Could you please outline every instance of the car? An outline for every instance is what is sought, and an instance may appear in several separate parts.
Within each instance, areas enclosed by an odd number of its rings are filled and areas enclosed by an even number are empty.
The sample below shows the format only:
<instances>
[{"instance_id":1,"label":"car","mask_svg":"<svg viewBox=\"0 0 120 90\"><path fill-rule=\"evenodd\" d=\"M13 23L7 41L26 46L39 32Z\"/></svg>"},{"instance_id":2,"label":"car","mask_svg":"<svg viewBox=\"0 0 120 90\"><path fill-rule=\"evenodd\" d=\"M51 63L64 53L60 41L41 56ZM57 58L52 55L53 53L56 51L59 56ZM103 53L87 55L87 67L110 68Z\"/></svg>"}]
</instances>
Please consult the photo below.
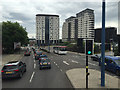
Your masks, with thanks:
<instances>
[{"instance_id":1,"label":"car","mask_svg":"<svg viewBox=\"0 0 120 90\"><path fill-rule=\"evenodd\" d=\"M39 62L40 64L40 60L43 59L48 59L47 55L40 55L39 60Z\"/></svg>"},{"instance_id":2,"label":"car","mask_svg":"<svg viewBox=\"0 0 120 90\"><path fill-rule=\"evenodd\" d=\"M26 72L26 64L21 61L12 61L10 62L9 62L3 66L2 70L1 71L2 79L11 78L15 77L22 78L24 72Z\"/></svg>"},{"instance_id":3,"label":"car","mask_svg":"<svg viewBox=\"0 0 120 90\"><path fill-rule=\"evenodd\" d=\"M107 70L114 73L119 76L120 76L120 57L110 56L105 56L105 70ZM100 67L102 63L101 64L101 59L100 62Z\"/></svg>"},{"instance_id":4,"label":"car","mask_svg":"<svg viewBox=\"0 0 120 90\"><path fill-rule=\"evenodd\" d=\"M47 59L41 59L39 63L39 68L40 70L44 68L48 68L51 69L51 64L50 59L46 58Z\"/></svg>"},{"instance_id":5,"label":"car","mask_svg":"<svg viewBox=\"0 0 120 90\"><path fill-rule=\"evenodd\" d=\"M98 60L102 57L101 56L96 54L97 55L92 55L91 58L93 61L100 61Z\"/></svg>"},{"instance_id":6,"label":"car","mask_svg":"<svg viewBox=\"0 0 120 90\"><path fill-rule=\"evenodd\" d=\"M42 51L37 51L35 54L35 60L39 60L40 55L44 54L43 53Z\"/></svg>"},{"instance_id":7,"label":"car","mask_svg":"<svg viewBox=\"0 0 120 90\"><path fill-rule=\"evenodd\" d=\"M24 56L30 56L30 52L31 51L27 50L24 52Z\"/></svg>"}]
</instances>

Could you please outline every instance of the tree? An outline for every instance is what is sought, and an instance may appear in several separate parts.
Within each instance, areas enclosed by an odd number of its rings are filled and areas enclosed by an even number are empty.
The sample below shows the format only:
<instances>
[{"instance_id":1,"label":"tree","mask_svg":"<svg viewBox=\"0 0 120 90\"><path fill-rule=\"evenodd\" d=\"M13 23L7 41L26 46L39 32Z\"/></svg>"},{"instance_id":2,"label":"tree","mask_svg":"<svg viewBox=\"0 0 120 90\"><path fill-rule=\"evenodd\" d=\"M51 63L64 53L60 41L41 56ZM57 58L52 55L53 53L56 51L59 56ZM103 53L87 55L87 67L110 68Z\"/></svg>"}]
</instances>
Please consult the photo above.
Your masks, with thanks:
<instances>
[{"instance_id":1,"label":"tree","mask_svg":"<svg viewBox=\"0 0 120 90\"><path fill-rule=\"evenodd\" d=\"M16 22L14 23L10 21L6 21L8 22L2 22L2 42L3 54L4 52L7 53L13 53L14 51L14 42L21 42L22 46L23 45L28 43L28 39L26 29L22 27L19 23Z\"/></svg>"}]
</instances>

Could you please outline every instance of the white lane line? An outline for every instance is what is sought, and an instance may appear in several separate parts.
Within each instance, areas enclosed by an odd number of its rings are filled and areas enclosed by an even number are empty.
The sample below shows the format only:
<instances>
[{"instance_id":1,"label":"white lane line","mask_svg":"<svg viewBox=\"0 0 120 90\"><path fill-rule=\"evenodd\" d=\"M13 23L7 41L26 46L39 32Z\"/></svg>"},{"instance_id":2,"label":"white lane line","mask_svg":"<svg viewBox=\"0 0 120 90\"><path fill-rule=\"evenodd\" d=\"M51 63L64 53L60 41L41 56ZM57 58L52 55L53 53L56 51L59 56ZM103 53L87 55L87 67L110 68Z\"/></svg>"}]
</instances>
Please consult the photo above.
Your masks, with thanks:
<instances>
[{"instance_id":1,"label":"white lane line","mask_svg":"<svg viewBox=\"0 0 120 90\"><path fill-rule=\"evenodd\" d=\"M34 62L34 70L36 68L36 64Z\"/></svg>"},{"instance_id":2,"label":"white lane line","mask_svg":"<svg viewBox=\"0 0 120 90\"><path fill-rule=\"evenodd\" d=\"M57 67L57 62L56 65Z\"/></svg>"},{"instance_id":3,"label":"white lane line","mask_svg":"<svg viewBox=\"0 0 120 90\"><path fill-rule=\"evenodd\" d=\"M59 66L58 67L59 69Z\"/></svg>"},{"instance_id":4,"label":"white lane line","mask_svg":"<svg viewBox=\"0 0 120 90\"><path fill-rule=\"evenodd\" d=\"M77 63L79 62L72 60L72 62Z\"/></svg>"},{"instance_id":5,"label":"white lane line","mask_svg":"<svg viewBox=\"0 0 120 90\"><path fill-rule=\"evenodd\" d=\"M90 62L87 63L94 66L98 66L98 65L90 63Z\"/></svg>"},{"instance_id":6,"label":"white lane line","mask_svg":"<svg viewBox=\"0 0 120 90\"><path fill-rule=\"evenodd\" d=\"M59 70L62 72L62 69Z\"/></svg>"},{"instance_id":7,"label":"white lane line","mask_svg":"<svg viewBox=\"0 0 120 90\"><path fill-rule=\"evenodd\" d=\"M62 62L65 63L67 65L68 65L70 64L65 61Z\"/></svg>"},{"instance_id":8,"label":"white lane line","mask_svg":"<svg viewBox=\"0 0 120 90\"><path fill-rule=\"evenodd\" d=\"M34 62L35 64L35 59Z\"/></svg>"},{"instance_id":9,"label":"white lane line","mask_svg":"<svg viewBox=\"0 0 120 90\"><path fill-rule=\"evenodd\" d=\"M33 72L29 82L31 83L32 80L35 73L36 72Z\"/></svg>"},{"instance_id":10,"label":"white lane line","mask_svg":"<svg viewBox=\"0 0 120 90\"><path fill-rule=\"evenodd\" d=\"M55 65L55 62L54 63Z\"/></svg>"}]
</instances>

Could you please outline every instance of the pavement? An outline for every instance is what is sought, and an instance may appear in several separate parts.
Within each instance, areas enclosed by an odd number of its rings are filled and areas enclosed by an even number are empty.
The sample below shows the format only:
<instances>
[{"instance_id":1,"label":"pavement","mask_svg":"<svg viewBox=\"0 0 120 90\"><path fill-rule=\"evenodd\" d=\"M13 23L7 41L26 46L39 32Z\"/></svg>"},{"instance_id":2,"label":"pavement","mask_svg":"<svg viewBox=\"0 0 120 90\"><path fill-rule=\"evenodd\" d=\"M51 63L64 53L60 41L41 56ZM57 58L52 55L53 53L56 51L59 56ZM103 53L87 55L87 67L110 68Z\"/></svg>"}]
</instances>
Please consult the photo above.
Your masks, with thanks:
<instances>
[{"instance_id":1,"label":"pavement","mask_svg":"<svg viewBox=\"0 0 120 90\"><path fill-rule=\"evenodd\" d=\"M4 54L6 55L2 55L2 66L8 62L11 61L16 61L21 60L24 55L25 54Z\"/></svg>"},{"instance_id":2,"label":"pavement","mask_svg":"<svg viewBox=\"0 0 120 90\"><path fill-rule=\"evenodd\" d=\"M97 70L94 69L93 71L93 69L89 69L89 72L90 74L88 78L89 78L88 81L88 88L120 88L120 78L119 78L116 76L112 76L108 74L105 74L105 87L101 87L101 72ZM86 88L86 69L84 68L76 68L74 69L68 70L66 73L67 76L71 82L74 88Z\"/></svg>"}]
</instances>

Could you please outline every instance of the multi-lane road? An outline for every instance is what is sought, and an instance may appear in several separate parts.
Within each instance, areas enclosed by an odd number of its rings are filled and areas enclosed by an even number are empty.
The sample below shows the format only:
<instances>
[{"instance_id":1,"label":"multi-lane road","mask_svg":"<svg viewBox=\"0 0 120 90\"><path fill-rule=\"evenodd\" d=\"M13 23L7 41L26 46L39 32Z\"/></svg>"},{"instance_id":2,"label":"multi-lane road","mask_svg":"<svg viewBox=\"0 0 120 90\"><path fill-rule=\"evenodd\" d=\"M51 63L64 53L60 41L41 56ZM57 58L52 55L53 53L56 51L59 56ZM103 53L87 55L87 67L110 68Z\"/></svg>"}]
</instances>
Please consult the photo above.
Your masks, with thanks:
<instances>
[{"instance_id":1,"label":"multi-lane road","mask_svg":"<svg viewBox=\"0 0 120 90\"><path fill-rule=\"evenodd\" d=\"M11 79L3 80L2 83L2 88L73 88L72 84L71 83L68 79L65 73L68 70L75 68L85 68L85 66L86 62L85 57L86 56L77 54L70 52L69 51L67 55L59 55L52 53L46 53L44 51L44 55L45 54L51 59L51 69L47 69L39 70L39 68L38 61L34 59L34 55L32 52L31 56L24 56L21 60L26 63L27 67L27 71L23 76L21 79ZM89 68L100 70L99 63L91 60L89 56ZM112 74L113 76L115 75L113 74Z\"/></svg>"}]
</instances>

